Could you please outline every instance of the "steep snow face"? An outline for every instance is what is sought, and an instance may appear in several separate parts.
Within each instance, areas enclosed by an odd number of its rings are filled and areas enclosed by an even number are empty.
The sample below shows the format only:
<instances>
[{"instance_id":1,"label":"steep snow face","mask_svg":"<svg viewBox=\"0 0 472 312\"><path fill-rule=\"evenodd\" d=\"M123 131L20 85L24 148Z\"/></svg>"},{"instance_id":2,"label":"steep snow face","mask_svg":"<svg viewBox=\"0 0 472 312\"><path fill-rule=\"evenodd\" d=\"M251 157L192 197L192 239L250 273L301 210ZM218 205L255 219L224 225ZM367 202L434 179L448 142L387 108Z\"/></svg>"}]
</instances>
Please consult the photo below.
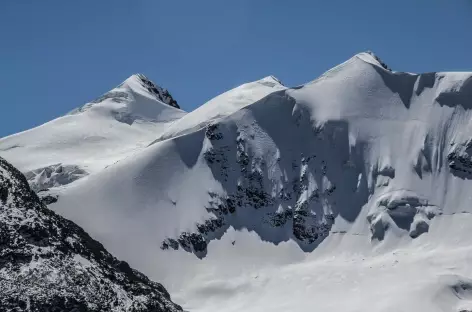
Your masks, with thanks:
<instances>
[{"instance_id":1,"label":"steep snow face","mask_svg":"<svg viewBox=\"0 0 472 312\"><path fill-rule=\"evenodd\" d=\"M233 95L216 106L217 98L171 125L155 143L118 163L70 185L51 208L82 225L116 254L163 283L184 307L194 311L297 311L317 308L321 311L391 311L393 306L396 310L419 311L470 311L471 249L470 194L472 165L470 73L431 73L418 75L391 71L372 53L361 53L303 86L287 89L269 77L274 86L265 95L258 82L250 84L262 95L233 105Z\"/></svg>"},{"instance_id":2,"label":"steep snow face","mask_svg":"<svg viewBox=\"0 0 472 312\"><path fill-rule=\"evenodd\" d=\"M57 215L45 207L39 200L35 193L31 191L24 176L0 157L0 239L2 247L0 251L0 305L3 311L121 311L152 311L173 312L182 311L181 307L172 303L169 295L162 285L152 281L137 271L130 268L126 262L117 260L106 251L101 244L93 239L75 224Z\"/></svg>"},{"instance_id":3,"label":"steep snow face","mask_svg":"<svg viewBox=\"0 0 472 312\"><path fill-rule=\"evenodd\" d=\"M54 171L58 165L62 168L72 167L81 169L81 175L96 172L146 146L156 138L166 127L186 114L179 109L176 102L167 91L155 85L143 75L138 74L130 77L117 87L108 92L99 98L66 115L33 129L4 138L0 140L0 154L24 172L29 172L28 177L45 176L49 180L49 171ZM75 179L64 178L54 182L70 182ZM48 186L58 186L54 184Z\"/></svg>"}]
</instances>

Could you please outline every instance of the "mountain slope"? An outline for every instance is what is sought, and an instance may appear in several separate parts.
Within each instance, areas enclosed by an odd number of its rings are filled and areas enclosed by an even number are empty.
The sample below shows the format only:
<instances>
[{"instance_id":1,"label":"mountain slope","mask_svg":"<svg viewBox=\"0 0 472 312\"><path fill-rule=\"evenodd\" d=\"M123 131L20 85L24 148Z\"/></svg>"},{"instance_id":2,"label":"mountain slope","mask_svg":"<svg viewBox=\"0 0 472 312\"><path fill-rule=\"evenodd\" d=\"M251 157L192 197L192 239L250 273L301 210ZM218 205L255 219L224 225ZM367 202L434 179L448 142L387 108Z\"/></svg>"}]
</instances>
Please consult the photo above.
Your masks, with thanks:
<instances>
[{"instance_id":1,"label":"mountain slope","mask_svg":"<svg viewBox=\"0 0 472 312\"><path fill-rule=\"evenodd\" d=\"M30 189L24 176L10 164L0 157L0 242L2 247L0 253L0 305L3 311L147 311L181 311L180 307L172 303L169 295L162 285L151 281L139 272L130 268L128 264L113 257L104 249L102 245L93 239L74 223L59 216L45 207Z\"/></svg>"},{"instance_id":2,"label":"mountain slope","mask_svg":"<svg viewBox=\"0 0 472 312\"><path fill-rule=\"evenodd\" d=\"M76 181L63 187L59 198L43 198L54 210L81 225L115 254L154 279L162 281L177 302L192 311L300 311L314 309L324 311L411 311L472 311L472 272L469 265L472 255L470 191L472 176L471 73L435 73L417 74L394 72L373 53L360 53L311 82L295 88L287 88L271 76L228 91L186 115L181 116L141 142L133 153L111 146L103 161L95 155L90 159L97 169L80 165L84 156L77 154L75 163L58 161L63 156L47 153L49 168L28 174L30 183L36 188L71 175ZM97 104L86 105L79 114L113 115L112 124L130 125L123 133L149 121L155 113L127 104L125 113L117 117L110 112L121 106L110 99L121 95L115 94ZM151 92L137 80L118 86L117 92L128 86L152 99L161 96L166 111L177 111L161 91ZM30 156L16 153L17 163L32 161Z\"/></svg>"},{"instance_id":3,"label":"mountain slope","mask_svg":"<svg viewBox=\"0 0 472 312\"><path fill-rule=\"evenodd\" d=\"M211 122L229 115L257 101L271 93L286 89L286 87L276 78L271 75L260 80L244 84L217 96L196 109L171 125L166 129L156 141L159 141L187 133L196 131L203 128Z\"/></svg>"},{"instance_id":4,"label":"mountain slope","mask_svg":"<svg viewBox=\"0 0 472 312\"><path fill-rule=\"evenodd\" d=\"M68 114L33 129L4 138L0 140L0 154L26 174L29 181L36 190L67 184L91 173L96 172L146 146L156 138L168 125L185 115L176 102L167 91L154 84L143 75L138 74L130 77L117 87L108 92L99 98Z\"/></svg>"},{"instance_id":5,"label":"mountain slope","mask_svg":"<svg viewBox=\"0 0 472 312\"><path fill-rule=\"evenodd\" d=\"M246 103L226 116L194 122L184 123L165 140L159 140L133 156L69 187L51 208L82 225L115 253L154 278L164 281L178 302L195 311L215 311L224 304L225 311L298 310L315 305L319 310L345 311L389 311L394 304L401 310L430 311L455 311L470 304L468 286L472 273L466 264L471 259L470 238L466 233L470 230L470 142L471 126L471 73L441 73L415 74L392 72L373 54L361 53L305 85L292 89L281 88L252 103ZM369 306L362 301L372 297L380 299ZM345 304L338 299L344 292L349 300ZM397 285L407 285L409 280L413 289ZM390 282L381 285L376 279ZM438 295L446 298L438 303ZM330 293L334 300L325 300Z\"/></svg>"}]
</instances>

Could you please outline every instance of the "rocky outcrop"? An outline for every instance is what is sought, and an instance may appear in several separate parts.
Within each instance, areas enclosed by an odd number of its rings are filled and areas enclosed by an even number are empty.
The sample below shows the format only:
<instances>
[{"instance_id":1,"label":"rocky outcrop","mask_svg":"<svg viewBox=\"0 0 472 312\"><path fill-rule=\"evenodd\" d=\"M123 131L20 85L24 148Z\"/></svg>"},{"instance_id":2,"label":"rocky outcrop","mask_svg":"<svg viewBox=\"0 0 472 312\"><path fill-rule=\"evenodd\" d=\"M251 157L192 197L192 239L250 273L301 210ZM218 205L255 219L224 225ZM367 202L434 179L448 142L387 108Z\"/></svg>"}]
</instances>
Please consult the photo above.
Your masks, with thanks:
<instances>
[{"instance_id":1,"label":"rocky outcrop","mask_svg":"<svg viewBox=\"0 0 472 312\"><path fill-rule=\"evenodd\" d=\"M452 149L447 156L448 165L453 175L458 176L462 178L468 179L472 179L472 139L467 141L460 144L454 144Z\"/></svg>"},{"instance_id":2,"label":"rocky outcrop","mask_svg":"<svg viewBox=\"0 0 472 312\"><path fill-rule=\"evenodd\" d=\"M391 67L390 69L387 64L386 64L376 55L371 51L367 51L367 53L371 55L373 57L374 57L377 62L385 69L389 71L391 71Z\"/></svg>"},{"instance_id":3,"label":"rocky outcrop","mask_svg":"<svg viewBox=\"0 0 472 312\"><path fill-rule=\"evenodd\" d=\"M29 183L33 191L38 192L49 188L56 187L69 184L87 175L87 172L76 165L68 165L56 164L50 166L39 168L31 171L25 172L25 176Z\"/></svg>"},{"instance_id":4,"label":"rocky outcrop","mask_svg":"<svg viewBox=\"0 0 472 312\"><path fill-rule=\"evenodd\" d=\"M251 229L253 223L257 232L259 228L266 227L278 231L287 233L286 239L294 239L303 249L310 250L327 237L335 219L335 214L327 210L314 213L314 206L320 206L331 203L330 197L336 192L336 184L330 182L327 176L327 162L314 155L305 156L300 154L283 170L290 173L293 178L285 182L281 188L275 192L268 176L269 166L264 158L254 155L249 147L249 143L253 138L237 131L233 147L223 140L228 136L218 124L209 124L205 130L205 137L210 143L209 147L202 154L204 160L228 191L224 193L209 192L209 201L205 207L211 217L203 222L195 224L196 230L192 232L186 231L179 234L179 236L166 238L161 244L161 250L176 250L181 249L190 252L201 258L205 256L209 242L222 236L228 227L243 224ZM324 187L312 188L313 182L310 177L315 173L319 180L324 180Z\"/></svg>"},{"instance_id":5,"label":"rocky outcrop","mask_svg":"<svg viewBox=\"0 0 472 312\"><path fill-rule=\"evenodd\" d=\"M173 107L180 109L180 107L177 102L171 95L168 90L162 88L155 84L145 76L142 74L138 74L135 76L137 76L141 83L143 87L147 89L147 91L154 95L158 100Z\"/></svg>"},{"instance_id":6,"label":"rocky outcrop","mask_svg":"<svg viewBox=\"0 0 472 312\"><path fill-rule=\"evenodd\" d=\"M181 307L172 302L169 295L162 285L152 281L139 272L131 268L126 262L118 260L105 250L101 244L90 237L83 229L72 222L57 215L46 207L28 185L26 178L16 169L0 157L0 306L2 311L163 311L182 311Z\"/></svg>"}]
</instances>

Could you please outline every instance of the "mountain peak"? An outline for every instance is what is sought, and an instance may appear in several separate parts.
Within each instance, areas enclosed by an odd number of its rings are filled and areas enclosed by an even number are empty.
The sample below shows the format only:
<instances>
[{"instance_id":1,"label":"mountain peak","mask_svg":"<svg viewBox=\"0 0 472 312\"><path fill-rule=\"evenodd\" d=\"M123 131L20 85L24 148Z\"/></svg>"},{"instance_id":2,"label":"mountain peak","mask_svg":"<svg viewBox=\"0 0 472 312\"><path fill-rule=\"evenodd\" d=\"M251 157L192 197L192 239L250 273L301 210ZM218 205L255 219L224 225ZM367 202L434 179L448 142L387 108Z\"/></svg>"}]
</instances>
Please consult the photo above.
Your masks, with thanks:
<instances>
[{"instance_id":1,"label":"mountain peak","mask_svg":"<svg viewBox=\"0 0 472 312\"><path fill-rule=\"evenodd\" d=\"M80 107L70 112L69 114L75 114L86 111L97 104L102 105L103 101L118 103L124 103L125 106L132 107L155 106L154 105L143 104L148 103L156 104L156 101L164 105L158 105L164 108L168 106L180 110L180 107L177 102L172 96L167 89L162 88L153 82L144 75L139 73L137 74L133 74L117 86L99 97ZM143 108L145 110L154 112L157 108ZM137 98L144 100L137 104ZM151 119L155 117L153 115Z\"/></svg>"},{"instance_id":2,"label":"mountain peak","mask_svg":"<svg viewBox=\"0 0 472 312\"><path fill-rule=\"evenodd\" d=\"M375 54L372 51L368 50L369 51L362 52L355 55L355 57L359 58L366 62L379 66L380 66L385 69L391 71L387 64L386 64Z\"/></svg>"},{"instance_id":3,"label":"mountain peak","mask_svg":"<svg viewBox=\"0 0 472 312\"><path fill-rule=\"evenodd\" d=\"M270 75L268 76L263 78L257 81L257 82L268 86L273 87L277 85L284 86L284 85L279 79L272 75Z\"/></svg>"},{"instance_id":4,"label":"mountain peak","mask_svg":"<svg viewBox=\"0 0 472 312\"><path fill-rule=\"evenodd\" d=\"M139 73L132 75L119 86L127 86L134 90L143 88L152 95L158 100L166 104L176 108L181 109L177 102L172 96L167 89L162 88L153 82L143 74Z\"/></svg>"}]
</instances>

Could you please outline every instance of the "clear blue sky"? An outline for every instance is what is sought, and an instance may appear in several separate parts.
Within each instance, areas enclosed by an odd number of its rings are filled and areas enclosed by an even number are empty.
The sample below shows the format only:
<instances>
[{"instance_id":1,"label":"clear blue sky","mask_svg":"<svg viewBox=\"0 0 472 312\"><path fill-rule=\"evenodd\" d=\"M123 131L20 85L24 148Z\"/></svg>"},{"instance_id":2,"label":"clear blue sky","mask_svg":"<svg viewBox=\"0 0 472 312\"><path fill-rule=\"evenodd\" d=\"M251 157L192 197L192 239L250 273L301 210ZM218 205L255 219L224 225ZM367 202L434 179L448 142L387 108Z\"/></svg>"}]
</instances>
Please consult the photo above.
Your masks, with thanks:
<instances>
[{"instance_id":1,"label":"clear blue sky","mask_svg":"<svg viewBox=\"0 0 472 312\"><path fill-rule=\"evenodd\" d=\"M216 95L240 84L272 74L290 87L313 79L326 70L361 51L372 50L395 70L418 72L456 70L472 71L472 0L432 0L360 1L228 0L166 0L34 1L0 0L0 6L0 137L36 126L61 115L101 95L134 73L141 72L158 84L168 89L184 109L190 111Z\"/></svg>"}]
</instances>

